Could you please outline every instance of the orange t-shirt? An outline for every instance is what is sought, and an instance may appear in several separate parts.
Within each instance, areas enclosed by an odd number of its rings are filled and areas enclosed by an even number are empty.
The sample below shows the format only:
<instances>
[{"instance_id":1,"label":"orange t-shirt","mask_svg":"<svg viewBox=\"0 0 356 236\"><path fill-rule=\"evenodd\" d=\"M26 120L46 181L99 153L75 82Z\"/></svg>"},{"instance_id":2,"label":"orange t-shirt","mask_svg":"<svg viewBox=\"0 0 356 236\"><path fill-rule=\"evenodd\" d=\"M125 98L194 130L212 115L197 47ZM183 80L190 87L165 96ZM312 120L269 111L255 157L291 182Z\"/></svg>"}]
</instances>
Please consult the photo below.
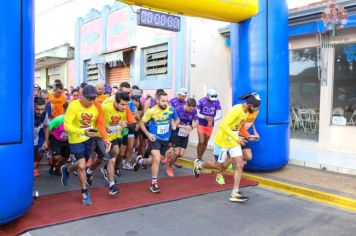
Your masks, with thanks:
<instances>
[{"instance_id":1,"label":"orange t-shirt","mask_svg":"<svg viewBox=\"0 0 356 236\"><path fill-rule=\"evenodd\" d=\"M100 94L102 95L97 96L96 101L100 103L104 103L102 102L108 97L104 94Z\"/></svg>"},{"instance_id":2,"label":"orange t-shirt","mask_svg":"<svg viewBox=\"0 0 356 236\"><path fill-rule=\"evenodd\" d=\"M49 96L49 101L53 104L54 108L54 116L51 118L55 118L56 117L64 114L64 105L66 101L66 97L64 93L59 97L57 97L53 94L55 93L50 93Z\"/></svg>"}]
</instances>

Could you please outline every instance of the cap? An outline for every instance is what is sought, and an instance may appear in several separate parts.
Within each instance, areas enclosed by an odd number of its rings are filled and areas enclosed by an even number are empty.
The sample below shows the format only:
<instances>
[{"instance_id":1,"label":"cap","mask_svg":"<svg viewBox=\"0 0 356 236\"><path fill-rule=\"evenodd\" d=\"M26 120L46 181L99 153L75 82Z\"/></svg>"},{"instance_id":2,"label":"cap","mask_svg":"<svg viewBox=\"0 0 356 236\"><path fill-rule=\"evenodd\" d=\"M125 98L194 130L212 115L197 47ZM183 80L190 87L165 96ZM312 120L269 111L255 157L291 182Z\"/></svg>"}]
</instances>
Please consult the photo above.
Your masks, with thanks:
<instances>
[{"instance_id":1,"label":"cap","mask_svg":"<svg viewBox=\"0 0 356 236\"><path fill-rule=\"evenodd\" d=\"M180 88L180 90L176 93L179 95L187 96L188 94L187 90L184 88Z\"/></svg>"},{"instance_id":2,"label":"cap","mask_svg":"<svg viewBox=\"0 0 356 236\"><path fill-rule=\"evenodd\" d=\"M82 93L84 97L90 100L95 100L95 99L97 96L97 91L95 87L91 85L87 85L83 88L83 92Z\"/></svg>"},{"instance_id":3,"label":"cap","mask_svg":"<svg viewBox=\"0 0 356 236\"><path fill-rule=\"evenodd\" d=\"M134 89L133 91L132 89L131 96L136 97L141 97L142 95L142 94L141 90L137 89Z\"/></svg>"},{"instance_id":4,"label":"cap","mask_svg":"<svg viewBox=\"0 0 356 236\"><path fill-rule=\"evenodd\" d=\"M259 94L258 94L254 92L253 93L249 93L240 97L239 96L239 100L246 100L246 104L251 105L256 108L260 106L261 102L261 98L260 98Z\"/></svg>"},{"instance_id":5,"label":"cap","mask_svg":"<svg viewBox=\"0 0 356 236\"><path fill-rule=\"evenodd\" d=\"M212 88L208 90L207 95L211 101L215 101L218 100L218 95L215 89Z\"/></svg>"}]
</instances>

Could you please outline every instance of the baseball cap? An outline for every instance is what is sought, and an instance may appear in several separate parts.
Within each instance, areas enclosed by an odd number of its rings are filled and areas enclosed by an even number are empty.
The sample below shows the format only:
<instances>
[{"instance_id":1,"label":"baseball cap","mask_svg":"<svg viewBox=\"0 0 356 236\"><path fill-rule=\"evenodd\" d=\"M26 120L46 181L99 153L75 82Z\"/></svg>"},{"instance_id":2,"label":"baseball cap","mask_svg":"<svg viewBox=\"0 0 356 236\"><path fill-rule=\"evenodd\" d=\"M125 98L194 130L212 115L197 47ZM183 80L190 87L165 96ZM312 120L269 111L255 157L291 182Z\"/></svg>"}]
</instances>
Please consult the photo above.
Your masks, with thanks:
<instances>
[{"instance_id":1,"label":"baseball cap","mask_svg":"<svg viewBox=\"0 0 356 236\"><path fill-rule=\"evenodd\" d=\"M240 97L239 96L239 100L246 100L246 104L251 105L256 108L260 106L261 102L261 98L260 98L259 94L255 93L257 92L251 92L253 93L249 93L244 95Z\"/></svg>"},{"instance_id":2,"label":"baseball cap","mask_svg":"<svg viewBox=\"0 0 356 236\"><path fill-rule=\"evenodd\" d=\"M207 93L207 95L211 101L215 101L218 100L218 95L215 89L211 88L213 89L209 89Z\"/></svg>"},{"instance_id":3,"label":"baseball cap","mask_svg":"<svg viewBox=\"0 0 356 236\"><path fill-rule=\"evenodd\" d=\"M179 95L187 96L188 94L187 90L184 88L180 88L177 93Z\"/></svg>"},{"instance_id":4,"label":"baseball cap","mask_svg":"<svg viewBox=\"0 0 356 236\"><path fill-rule=\"evenodd\" d=\"M90 100L95 100L95 99L97 96L97 91L95 87L91 85L87 85L83 88L83 92L82 93L84 97Z\"/></svg>"}]
</instances>

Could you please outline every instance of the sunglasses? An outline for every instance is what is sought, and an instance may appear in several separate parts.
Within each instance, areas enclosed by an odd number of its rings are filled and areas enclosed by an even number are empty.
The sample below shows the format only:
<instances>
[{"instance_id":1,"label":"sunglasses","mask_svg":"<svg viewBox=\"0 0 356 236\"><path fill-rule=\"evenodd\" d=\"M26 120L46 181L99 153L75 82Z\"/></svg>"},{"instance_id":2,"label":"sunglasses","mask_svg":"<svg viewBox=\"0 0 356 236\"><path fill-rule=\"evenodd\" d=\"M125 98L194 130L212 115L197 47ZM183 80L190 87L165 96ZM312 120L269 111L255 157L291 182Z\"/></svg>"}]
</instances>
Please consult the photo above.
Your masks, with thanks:
<instances>
[{"instance_id":1,"label":"sunglasses","mask_svg":"<svg viewBox=\"0 0 356 236\"><path fill-rule=\"evenodd\" d=\"M209 97L213 98L217 98L219 96L217 95L209 95Z\"/></svg>"}]
</instances>

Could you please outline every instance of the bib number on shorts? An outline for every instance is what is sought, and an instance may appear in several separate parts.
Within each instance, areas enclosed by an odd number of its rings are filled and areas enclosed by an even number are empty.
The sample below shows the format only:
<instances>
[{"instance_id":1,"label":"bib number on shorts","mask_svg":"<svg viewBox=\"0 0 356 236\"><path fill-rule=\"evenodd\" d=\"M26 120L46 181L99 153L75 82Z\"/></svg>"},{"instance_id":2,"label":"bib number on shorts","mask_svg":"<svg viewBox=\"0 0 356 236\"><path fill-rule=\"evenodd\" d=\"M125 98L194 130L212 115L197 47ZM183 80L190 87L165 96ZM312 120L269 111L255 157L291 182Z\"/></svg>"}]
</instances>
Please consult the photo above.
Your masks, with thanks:
<instances>
[{"instance_id":1,"label":"bib number on shorts","mask_svg":"<svg viewBox=\"0 0 356 236\"><path fill-rule=\"evenodd\" d=\"M225 161L227 157L227 150L222 150L224 149L220 150L218 158L218 162L221 163L225 162Z\"/></svg>"},{"instance_id":2,"label":"bib number on shorts","mask_svg":"<svg viewBox=\"0 0 356 236\"><path fill-rule=\"evenodd\" d=\"M170 125L168 124L164 125L158 125L157 130L157 134L165 134L169 132Z\"/></svg>"},{"instance_id":3,"label":"bib number on shorts","mask_svg":"<svg viewBox=\"0 0 356 236\"><path fill-rule=\"evenodd\" d=\"M178 136L182 137L186 137L190 134L189 133L186 129L182 128L179 128L178 135Z\"/></svg>"}]
</instances>

